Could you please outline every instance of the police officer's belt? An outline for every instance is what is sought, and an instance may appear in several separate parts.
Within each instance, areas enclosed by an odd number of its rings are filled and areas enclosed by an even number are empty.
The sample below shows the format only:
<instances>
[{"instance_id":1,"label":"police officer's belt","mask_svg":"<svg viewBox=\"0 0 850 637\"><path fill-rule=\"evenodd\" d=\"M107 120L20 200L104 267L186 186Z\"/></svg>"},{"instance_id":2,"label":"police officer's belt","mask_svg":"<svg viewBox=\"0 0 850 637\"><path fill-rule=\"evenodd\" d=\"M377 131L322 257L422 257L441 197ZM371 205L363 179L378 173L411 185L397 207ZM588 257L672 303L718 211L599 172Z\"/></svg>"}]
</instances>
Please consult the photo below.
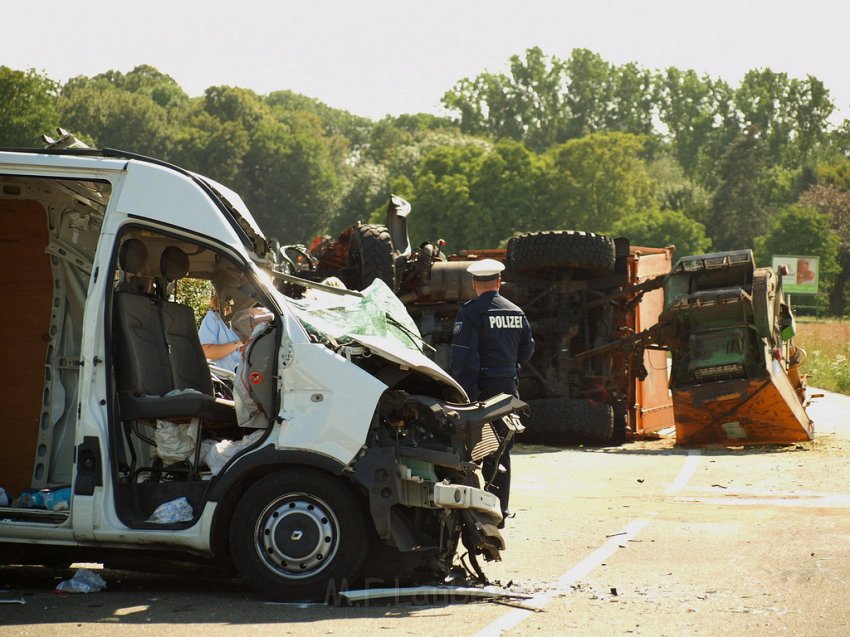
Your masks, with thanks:
<instances>
[{"instance_id":1,"label":"police officer's belt","mask_svg":"<svg viewBox=\"0 0 850 637\"><path fill-rule=\"evenodd\" d=\"M481 376L493 378L510 377L518 375L516 367L510 366L504 366L502 367L484 367L480 368L480 374Z\"/></svg>"}]
</instances>

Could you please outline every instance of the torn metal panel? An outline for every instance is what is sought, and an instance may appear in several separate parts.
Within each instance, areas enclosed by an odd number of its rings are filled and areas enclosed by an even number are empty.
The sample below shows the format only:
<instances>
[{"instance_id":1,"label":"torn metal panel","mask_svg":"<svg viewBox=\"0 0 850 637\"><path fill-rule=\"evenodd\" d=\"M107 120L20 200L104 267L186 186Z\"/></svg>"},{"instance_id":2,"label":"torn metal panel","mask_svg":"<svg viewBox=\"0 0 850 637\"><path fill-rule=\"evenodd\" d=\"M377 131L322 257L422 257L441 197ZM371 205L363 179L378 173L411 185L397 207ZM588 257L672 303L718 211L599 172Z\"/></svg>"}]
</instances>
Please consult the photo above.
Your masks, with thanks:
<instances>
[{"instance_id":1,"label":"torn metal panel","mask_svg":"<svg viewBox=\"0 0 850 637\"><path fill-rule=\"evenodd\" d=\"M513 592L491 586L485 587L462 587L440 586L435 585L398 588L385 588L365 589L341 592L339 596L350 602L357 602L383 600L395 600L428 599L451 601L470 601L474 599L531 599L531 595Z\"/></svg>"}]
</instances>

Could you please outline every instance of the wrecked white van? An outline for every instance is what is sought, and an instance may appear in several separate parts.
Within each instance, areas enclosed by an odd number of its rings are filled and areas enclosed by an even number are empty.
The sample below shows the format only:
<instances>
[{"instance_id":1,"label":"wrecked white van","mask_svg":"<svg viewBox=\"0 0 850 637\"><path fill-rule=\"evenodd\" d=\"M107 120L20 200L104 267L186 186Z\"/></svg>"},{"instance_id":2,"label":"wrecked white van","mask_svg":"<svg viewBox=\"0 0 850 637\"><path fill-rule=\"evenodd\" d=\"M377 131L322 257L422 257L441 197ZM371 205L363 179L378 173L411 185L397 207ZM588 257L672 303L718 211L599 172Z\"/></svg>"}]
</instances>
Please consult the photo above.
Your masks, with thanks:
<instances>
[{"instance_id":1,"label":"wrecked white van","mask_svg":"<svg viewBox=\"0 0 850 637\"><path fill-rule=\"evenodd\" d=\"M0 434L0 484L14 500L0 511L0 562L64 564L83 559L123 566L150 565L154 559L234 565L246 582L264 595L280 600L321 598L374 574L401 579L416 571L435 578L449 573L461 541L473 558L498 559L504 544L497 527L502 518L497 498L482 488L481 459L502 451L513 432L509 416L525 406L507 395L470 405L462 389L419 350L418 332L392 294L378 284L360 296L297 302L283 294L267 242L238 195L214 182L165 163L120 151L53 148L35 151L0 151L0 275L5 302L1 325L8 360L0 372L4 411ZM249 425L241 427L228 385L212 376L198 338L194 310L178 301L182 280L209 281L233 309L265 308L265 318L253 331L234 382L243 383L252 401ZM177 465L163 462L157 431L165 422L192 433L193 450ZM212 472L203 452L225 441L237 451ZM163 504L182 502L181 517L163 519L153 515ZM50 499L64 488L68 497Z\"/></svg>"}]
</instances>

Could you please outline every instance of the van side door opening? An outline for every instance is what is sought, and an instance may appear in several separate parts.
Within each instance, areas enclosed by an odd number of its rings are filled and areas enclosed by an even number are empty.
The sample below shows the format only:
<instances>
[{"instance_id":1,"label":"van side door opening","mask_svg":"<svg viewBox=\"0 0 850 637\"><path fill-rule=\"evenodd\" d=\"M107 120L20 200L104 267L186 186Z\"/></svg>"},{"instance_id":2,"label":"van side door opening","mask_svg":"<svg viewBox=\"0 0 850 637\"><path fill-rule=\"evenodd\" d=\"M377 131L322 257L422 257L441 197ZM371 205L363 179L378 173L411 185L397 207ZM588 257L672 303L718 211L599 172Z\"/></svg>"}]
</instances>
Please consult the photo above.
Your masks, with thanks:
<instances>
[{"instance_id":1,"label":"van side door opening","mask_svg":"<svg viewBox=\"0 0 850 637\"><path fill-rule=\"evenodd\" d=\"M176 528L194 525L203 509L209 485L215 480L207 454L221 441L238 442L260 429L269 429L277 392L270 392L262 416L247 423L237 423L232 380L220 372L212 376L198 334L199 317L181 298L181 288L188 285L197 305L199 292L210 291L243 312L269 305L258 293L244 267L196 241L140 227L124 232L117 243L117 258L109 319L111 364L114 372L114 410L111 442L116 508L121 521L132 528L163 528L163 523L151 521L151 514L160 505L184 496L192 508L192 516L175 521ZM274 384L276 358L266 356L259 374ZM270 331L274 331L275 317L267 309L263 314ZM250 441L263 437L254 434ZM266 340L277 343L274 336Z\"/></svg>"},{"instance_id":2,"label":"van side door opening","mask_svg":"<svg viewBox=\"0 0 850 637\"><path fill-rule=\"evenodd\" d=\"M82 361L81 350L86 297L104 214L113 188L107 181L2 175L0 179L0 234L4 247L0 254L0 281L8 304L0 320L0 327L8 341L6 351L14 352L15 365L5 365L0 375L5 416L0 447L0 484L19 505L34 491L70 487L73 474ZM23 509L14 517L55 523L67 515L67 501L55 510Z\"/></svg>"}]
</instances>

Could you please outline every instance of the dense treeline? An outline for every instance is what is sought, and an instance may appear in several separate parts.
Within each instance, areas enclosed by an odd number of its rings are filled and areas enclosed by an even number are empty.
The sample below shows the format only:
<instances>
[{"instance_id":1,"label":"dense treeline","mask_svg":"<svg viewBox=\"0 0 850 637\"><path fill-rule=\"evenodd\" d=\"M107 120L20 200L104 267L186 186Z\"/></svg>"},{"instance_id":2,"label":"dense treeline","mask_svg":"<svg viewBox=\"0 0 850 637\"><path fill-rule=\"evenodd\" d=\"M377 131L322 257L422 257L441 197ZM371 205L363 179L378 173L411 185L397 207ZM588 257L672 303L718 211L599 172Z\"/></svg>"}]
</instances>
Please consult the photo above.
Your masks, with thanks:
<instances>
[{"instance_id":1,"label":"dense treeline","mask_svg":"<svg viewBox=\"0 0 850 637\"><path fill-rule=\"evenodd\" d=\"M305 242L318 233L335 233L358 219L380 221L390 191L412 201L411 237L414 242L445 238L449 249L496 247L516 232L544 229L579 229L629 236L633 243L657 246L675 244L679 254L752 247L762 263L775 253L820 255L821 278L832 314L844 315L850 260L850 122L830 123L836 109L825 86L816 78L795 79L769 69L751 70L738 87L688 70L649 71L634 64L614 66L589 50L577 49L564 61L534 48L511 58L507 74L485 73L458 81L443 97L447 117L419 114L385 118L376 122L286 90L263 96L239 87L215 86L191 99L171 77L147 65L125 73L113 71L60 84L39 73L0 67L0 147L39 146L39 136L62 125L92 146L119 148L158 157L213 177L240 192L268 234L288 243Z\"/></svg>"}]
</instances>

